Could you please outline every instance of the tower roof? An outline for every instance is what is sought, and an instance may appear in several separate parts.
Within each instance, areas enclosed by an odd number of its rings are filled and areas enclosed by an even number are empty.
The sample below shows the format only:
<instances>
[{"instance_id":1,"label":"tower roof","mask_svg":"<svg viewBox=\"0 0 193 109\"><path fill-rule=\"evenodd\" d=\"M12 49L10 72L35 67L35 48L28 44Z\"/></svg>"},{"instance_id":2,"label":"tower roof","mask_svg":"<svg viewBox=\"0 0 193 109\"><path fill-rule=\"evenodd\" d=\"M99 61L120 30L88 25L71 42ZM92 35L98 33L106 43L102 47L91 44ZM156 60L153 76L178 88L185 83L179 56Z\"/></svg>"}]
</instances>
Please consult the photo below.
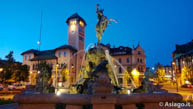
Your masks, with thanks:
<instances>
[{"instance_id":1,"label":"tower roof","mask_svg":"<svg viewBox=\"0 0 193 109\"><path fill-rule=\"evenodd\" d=\"M84 19L80 16L79 17L78 13L75 13L69 17L66 21L67 25L69 22L69 20L77 18L78 20L79 22L80 20L84 22L85 26L86 24L86 23Z\"/></svg>"}]
</instances>

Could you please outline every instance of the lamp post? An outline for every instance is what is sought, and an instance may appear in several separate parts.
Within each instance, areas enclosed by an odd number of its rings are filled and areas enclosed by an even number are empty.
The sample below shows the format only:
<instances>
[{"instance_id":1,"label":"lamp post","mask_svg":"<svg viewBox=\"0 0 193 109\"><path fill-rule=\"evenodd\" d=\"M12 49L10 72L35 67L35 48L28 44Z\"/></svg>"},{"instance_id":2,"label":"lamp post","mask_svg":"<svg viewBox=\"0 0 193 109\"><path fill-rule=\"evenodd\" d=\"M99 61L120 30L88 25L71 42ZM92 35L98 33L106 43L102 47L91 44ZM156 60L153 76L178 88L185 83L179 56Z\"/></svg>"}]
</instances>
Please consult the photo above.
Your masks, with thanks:
<instances>
[{"instance_id":1,"label":"lamp post","mask_svg":"<svg viewBox=\"0 0 193 109\"><path fill-rule=\"evenodd\" d=\"M172 63L174 67L175 74L176 82L176 87L177 93L179 89L178 88L178 76L176 68L176 64L177 63L173 62Z\"/></svg>"},{"instance_id":2,"label":"lamp post","mask_svg":"<svg viewBox=\"0 0 193 109\"><path fill-rule=\"evenodd\" d=\"M59 65L57 64L56 63L56 68L55 81L55 88L57 89L58 76L58 69Z\"/></svg>"},{"instance_id":3,"label":"lamp post","mask_svg":"<svg viewBox=\"0 0 193 109\"><path fill-rule=\"evenodd\" d=\"M31 84L32 86L32 76L33 72L31 70L30 72Z\"/></svg>"}]
</instances>

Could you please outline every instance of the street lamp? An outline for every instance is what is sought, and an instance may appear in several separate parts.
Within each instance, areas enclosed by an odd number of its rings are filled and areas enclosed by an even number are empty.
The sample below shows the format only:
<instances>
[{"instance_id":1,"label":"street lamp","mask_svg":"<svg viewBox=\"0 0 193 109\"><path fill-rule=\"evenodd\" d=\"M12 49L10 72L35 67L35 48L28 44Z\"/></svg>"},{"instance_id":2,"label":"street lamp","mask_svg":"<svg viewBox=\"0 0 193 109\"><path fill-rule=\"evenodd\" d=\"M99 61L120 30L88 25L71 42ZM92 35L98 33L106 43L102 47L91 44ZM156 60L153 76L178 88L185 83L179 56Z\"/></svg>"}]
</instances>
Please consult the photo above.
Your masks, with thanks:
<instances>
[{"instance_id":1,"label":"street lamp","mask_svg":"<svg viewBox=\"0 0 193 109\"><path fill-rule=\"evenodd\" d=\"M56 68L55 81L55 88L57 88L58 76L58 70L59 64L56 64Z\"/></svg>"},{"instance_id":2,"label":"street lamp","mask_svg":"<svg viewBox=\"0 0 193 109\"><path fill-rule=\"evenodd\" d=\"M3 70L3 68L0 68L0 72L4 71Z\"/></svg>"}]
</instances>

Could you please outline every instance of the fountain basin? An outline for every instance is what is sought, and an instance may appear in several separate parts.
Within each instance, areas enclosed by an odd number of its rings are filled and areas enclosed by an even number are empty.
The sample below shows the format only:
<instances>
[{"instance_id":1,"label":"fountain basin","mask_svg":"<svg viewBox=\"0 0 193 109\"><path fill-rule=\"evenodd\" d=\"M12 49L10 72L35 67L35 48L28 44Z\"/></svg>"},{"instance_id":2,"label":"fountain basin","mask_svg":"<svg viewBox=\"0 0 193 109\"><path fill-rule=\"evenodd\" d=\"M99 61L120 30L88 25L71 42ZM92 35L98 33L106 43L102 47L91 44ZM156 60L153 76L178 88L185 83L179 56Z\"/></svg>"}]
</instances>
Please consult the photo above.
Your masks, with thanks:
<instances>
[{"instance_id":1,"label":"fountain basin","mask_svg":"<svg viewBox=\"0 0 193 109\"><path fill-rule=\"evenodd\" d=\"M116 105L122 107L122 109L137 109L139 105L145 108L143 109L156 108L154 109L161 108L158 103L163 102L179 102L182 100L182 96L178 94L172 93L159 93L153 94L149 93L145 93L143 94L134 94L128 95L122 94L118 95L112 94L96 94L92 95L80 94L62 94L58 96L54 94L19 94L14 97L14 101L18 103L19 104L17 108L18 109L56 109L56 104L64 104L66 107L66 109L83 109L83 106L88 105L92 105L92 109L116 109Z\"/></svg>"}]
</instances>

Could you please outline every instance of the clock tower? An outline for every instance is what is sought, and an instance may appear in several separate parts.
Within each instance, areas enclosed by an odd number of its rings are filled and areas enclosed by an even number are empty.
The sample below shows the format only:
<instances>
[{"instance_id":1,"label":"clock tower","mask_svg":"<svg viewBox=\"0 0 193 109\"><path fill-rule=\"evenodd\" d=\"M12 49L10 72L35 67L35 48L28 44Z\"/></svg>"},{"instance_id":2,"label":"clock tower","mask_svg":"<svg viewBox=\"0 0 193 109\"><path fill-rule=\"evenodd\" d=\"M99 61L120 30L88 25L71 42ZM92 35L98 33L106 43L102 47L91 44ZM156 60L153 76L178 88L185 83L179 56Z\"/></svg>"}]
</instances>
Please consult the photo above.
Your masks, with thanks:
<instances>
[{"instance_id":1,"label":"clock tower","mask_svg":"<svg viewBox=\"0 0 193 109\"><path fill-rule=\"evenodd\" d=\"M80 72L80 68L82 63L82 61L84 54L85 38L85 28L86 24L85 20L76 13L74 14L67 19L66 22L68 25L68 45L70 45L76 49L77 49L78 54L76 56L76 66L75 64L76 70L76 74Z\"/></svg>"}]
</instances>

